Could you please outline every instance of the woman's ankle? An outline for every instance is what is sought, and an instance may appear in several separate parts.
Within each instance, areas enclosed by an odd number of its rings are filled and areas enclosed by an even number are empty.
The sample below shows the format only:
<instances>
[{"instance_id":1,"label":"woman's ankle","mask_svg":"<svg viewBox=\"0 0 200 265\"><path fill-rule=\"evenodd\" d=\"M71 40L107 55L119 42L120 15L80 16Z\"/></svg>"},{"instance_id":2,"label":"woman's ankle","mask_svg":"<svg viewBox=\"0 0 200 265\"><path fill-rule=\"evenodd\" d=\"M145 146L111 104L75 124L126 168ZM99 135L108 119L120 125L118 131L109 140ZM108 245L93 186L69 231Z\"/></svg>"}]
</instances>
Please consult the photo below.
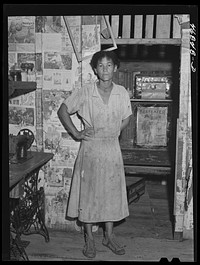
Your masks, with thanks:
<instances>
[{"instance_id":1,"label":"woman's ankle","mask_svg":"<svg viewBox=\"0 0 200 265\"><path fill-rule=\"evenodd\" d=\"M87 235L86 233L86 237L91 240L94 241L94 239L93 235Z\"/></svg>"},{"instance_id":2,"label":"woman's ankle","mask_svg":"<svg viewBox=\"0 0 200 265\"><path fill-rule=\"evenodd\" d=\"M109 239L113 234L113 232L109 232L105 231L104 233L104 237L107 239Z\"/></svg>"},{"instance_id":3,"label":"woman's ankle","mask_svg":"<svg viewBox=\"0 0 200 265\"><path fill-rule=\"evenodd\" d=\"M104 234L106 238L110 238L113 233L113 222L106 222L105 224L105 228L104 233L106 234Z\"/></svg>"},{"instance_id":4,"label":"woman's ankle","mask_svg":"<svg viewBox=\"0 0 200 265\"><path fill-rule=\"evenodd\" d=\"M92 231L92 225L90 224L85 224L84 231L85 236L90 239L93 240L94 240L93 234Z\"/></svg>"},{"instance_id":5,"label":"woman's ankle","mask_svg":"<svg viewBox=\"0 0 200 265\"><path fill-rule=\"evenodd\" d=\"M87 233L87 231L85 231L84 234L85 239L89 239L93 241L94 241L94 237L92 233Z\"/></svg>"}]
</instances>

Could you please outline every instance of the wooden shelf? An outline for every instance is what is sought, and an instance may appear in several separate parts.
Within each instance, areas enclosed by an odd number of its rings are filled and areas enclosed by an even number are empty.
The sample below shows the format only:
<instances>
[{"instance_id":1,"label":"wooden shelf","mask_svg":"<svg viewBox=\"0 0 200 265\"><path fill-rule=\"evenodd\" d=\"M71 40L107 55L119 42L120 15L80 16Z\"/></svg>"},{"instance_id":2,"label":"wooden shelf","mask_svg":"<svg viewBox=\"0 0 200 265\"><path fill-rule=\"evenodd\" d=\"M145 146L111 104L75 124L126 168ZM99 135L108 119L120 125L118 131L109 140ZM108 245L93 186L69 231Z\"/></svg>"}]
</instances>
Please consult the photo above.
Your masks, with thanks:
<instances>
[{"instance_id":1,"label":"wooden shelf","mask_svg":"<svg viewBox=\"0 0 200 265\"><path fill-rule=\"evenodd\" d=\"M152 45L157 45L161 44L165 45L169 44L170 45L176 45L180 46L181 44L181 38L145 38L115 38L115 41L117 45L129 44L131 45L135 44ZM110 45L112 44L112 40L110 39L105 39L101 38L101 45Z\"/></svg>"},{"instance_id":2,"label":"wooden shelf","mask_svg":"<svg viewBox=\"0 0 200 265\"><path fill-rule=\"evenodd\" d=\"M165 103L172 102L172 99L135 99L131 98L130 101L133 102L151 102L149 103L154 102L161 102Z\"/></svg>"},{"instance_id":3,"label":"wooden shelf","mask_svg":"<svg viewBox=\"0 0 200 265\"><path fill-rule=\"evenodd\" d=\"M36 86L36 82L32 82L18 81L10 81L8 82L9 94L9 99L11 99L15 97L17 97L21 95L23 95L36 90L37 84Z\"/></svg>"},{"instance_id":4,"label":"wooden shelf","mask_svg":"<svg viewBox=\"0 0 200 265\"><path fill-rule=\"evenodd\" d=\"M147 149L141 148L143 149L135 148L131 148L125 149L121 148L124 165L127 165L132 166L130 165L139 166L143 166L166 167L170 167L171 165L171 163L169 151L167 148L163 149Z\"/></svg>"}]
</instances>

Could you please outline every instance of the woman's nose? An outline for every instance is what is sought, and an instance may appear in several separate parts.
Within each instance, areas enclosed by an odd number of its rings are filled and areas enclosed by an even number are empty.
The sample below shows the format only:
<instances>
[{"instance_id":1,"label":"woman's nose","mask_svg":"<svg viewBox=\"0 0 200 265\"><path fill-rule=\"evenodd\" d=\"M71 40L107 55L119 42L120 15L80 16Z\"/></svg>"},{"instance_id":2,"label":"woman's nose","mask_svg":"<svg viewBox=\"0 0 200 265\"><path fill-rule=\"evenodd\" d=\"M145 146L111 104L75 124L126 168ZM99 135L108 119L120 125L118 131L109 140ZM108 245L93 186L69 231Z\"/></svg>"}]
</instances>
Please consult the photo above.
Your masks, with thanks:
<instances>
[{"instance_id":1,"label":"woman's nose","mask_svg":"<svg viewBox=\"0 0 200 265\"><path fill-rule=\"evenodd\" d=\"M107 71L107 66L103 66L103 71Z\"/></svg>"}]
</instances>

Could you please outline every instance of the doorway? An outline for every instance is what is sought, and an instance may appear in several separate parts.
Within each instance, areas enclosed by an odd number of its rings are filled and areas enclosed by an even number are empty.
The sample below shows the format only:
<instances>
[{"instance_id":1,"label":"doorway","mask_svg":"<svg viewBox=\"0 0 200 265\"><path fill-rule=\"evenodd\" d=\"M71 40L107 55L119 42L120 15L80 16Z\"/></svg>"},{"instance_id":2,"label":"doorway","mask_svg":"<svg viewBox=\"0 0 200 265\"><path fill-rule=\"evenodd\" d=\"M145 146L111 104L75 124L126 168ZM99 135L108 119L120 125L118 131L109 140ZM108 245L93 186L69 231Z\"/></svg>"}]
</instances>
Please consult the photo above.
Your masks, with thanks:
<instances>
[{"instance_id":1,"label":"doorway","mask_svg":"<svg viewBox=\"0 0 200 265\"><path fill-rule=\"evenodd\" d=\"M149 167L153 166L158 168L168 166L170 167L170 174L159 174L159 169L157 174L152 174L147 171L129 175L144 177L149 190L149 201L151 205L152 198L156 204L159 203L159 198L168 200L167 201L165 209L168 212L172 228L172 235L173 237L174 225L173 207L174 203L175 167L176 147L176 123L179 111L179 88L180 50L180 46L170 45L118 45L118 47L115 51L120 61L120 66L116 73L114 80L117 84L123 85L129 92L133 111L133 114L130 122L127 128L121 133L120 140L121 147L130 153L132 152L133 164L137 166L145 166L145 157L147 162L150 161L148 165ZM166 127L166 144L156 145L157 144L145 145L137 144L136 134L138 133L137 123L138 121L137 110L140 108L147 108L167 108ZM161 100L153 98L138 99L136 93L137 88L136 79L138 75L154 76L170 76L170 96L166 97ZM109 48L109 45L102 45L102 49ZM142 157L143 161L142 163L140 157ZM149 206L152 210L154 207Z\"/></svg>"}]
</instances>

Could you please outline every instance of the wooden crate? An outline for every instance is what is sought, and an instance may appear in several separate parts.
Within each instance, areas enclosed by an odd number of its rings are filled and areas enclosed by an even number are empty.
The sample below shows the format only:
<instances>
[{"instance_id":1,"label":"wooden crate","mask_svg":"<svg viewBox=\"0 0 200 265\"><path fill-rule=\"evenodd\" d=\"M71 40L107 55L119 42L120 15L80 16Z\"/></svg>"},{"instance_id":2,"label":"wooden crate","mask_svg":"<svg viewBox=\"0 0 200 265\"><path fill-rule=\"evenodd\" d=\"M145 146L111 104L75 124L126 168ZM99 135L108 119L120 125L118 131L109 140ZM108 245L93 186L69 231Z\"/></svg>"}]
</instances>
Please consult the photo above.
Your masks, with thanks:
<instances>
[{"instance_id":1,"label":"wooden crate","mask_svg":"<svg viewBox=\"0 0 200 265\"><path fill-rule=\"evenodd\" d=\"M134 202L136 203L145 192L145 179L141 177L132 177L126 176L126 182L127 196L128 204L132 204L130 203Z\"/></svg>"}]
</instances>

